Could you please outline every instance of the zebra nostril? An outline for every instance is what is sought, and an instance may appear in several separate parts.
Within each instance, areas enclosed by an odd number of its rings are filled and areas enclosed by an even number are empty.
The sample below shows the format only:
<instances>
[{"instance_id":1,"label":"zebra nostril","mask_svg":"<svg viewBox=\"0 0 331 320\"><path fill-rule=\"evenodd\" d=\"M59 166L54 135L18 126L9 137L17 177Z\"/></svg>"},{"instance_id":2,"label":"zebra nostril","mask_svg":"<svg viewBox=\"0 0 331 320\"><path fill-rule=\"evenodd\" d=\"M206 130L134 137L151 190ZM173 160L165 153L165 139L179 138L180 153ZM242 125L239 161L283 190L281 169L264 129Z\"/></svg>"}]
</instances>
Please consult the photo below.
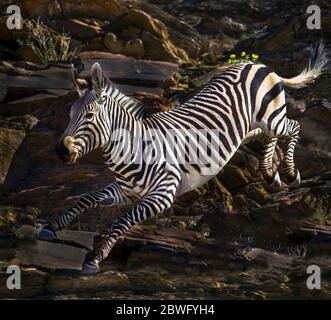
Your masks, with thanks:
<instances>
[{"instance_id":1,"label":"zebra nostril","mask_svg":"<svg viewBox=\"0 0 331 320\"><path fill-rule=\"evenodd\" d=\"M64 161L66 161L70 160L70 153L68 148L64 145L63 141L61 141L57 143L56 148L56 152L59 157Z\"/></svg>"}]
</instances>

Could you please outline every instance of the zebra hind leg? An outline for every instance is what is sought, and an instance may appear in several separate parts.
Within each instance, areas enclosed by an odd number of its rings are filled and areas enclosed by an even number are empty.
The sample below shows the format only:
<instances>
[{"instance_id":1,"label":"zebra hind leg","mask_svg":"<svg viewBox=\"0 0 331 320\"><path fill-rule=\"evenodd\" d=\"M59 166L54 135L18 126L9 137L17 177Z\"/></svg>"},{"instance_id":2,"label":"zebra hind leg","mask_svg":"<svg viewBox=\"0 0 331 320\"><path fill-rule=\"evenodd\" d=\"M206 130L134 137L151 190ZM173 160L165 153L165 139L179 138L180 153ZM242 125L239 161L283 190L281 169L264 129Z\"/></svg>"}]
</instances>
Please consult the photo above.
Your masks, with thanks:
<instances>
[{"instance_id":1,"label":"zebra hind leg","mask_svg":"<svg viewBox=\"0 0 331 320\"><path fill-rule=\"evenodd\" d=\"M287 131L285 135L284 134L285 140L285 144L286 142L284 153L284 157L282 161L282 169L284 176L284 181L290 186L296 186L300 185L301 181L300 172L295 168L294 157L294 151L297 143L299 139L300 125L298 121L290 119L286 119L287 123Z\"/></svg>"},{"instance_id":2,"label":"zebra hind leg","mask_svg":"<svg viewBox=\"0 0 331 320\"><path fill-rule=\"evenodd\" d=\"M273 190L277 191L279 190L281 186L281 182L280 177L278 171L273 172L273 156L278 139L277 137L270 137L266 136L264 140L263 153L262 157L261 157L259 165L259 169L262 174L264 178L269 184Z\"/></svg>"}]
</instances>

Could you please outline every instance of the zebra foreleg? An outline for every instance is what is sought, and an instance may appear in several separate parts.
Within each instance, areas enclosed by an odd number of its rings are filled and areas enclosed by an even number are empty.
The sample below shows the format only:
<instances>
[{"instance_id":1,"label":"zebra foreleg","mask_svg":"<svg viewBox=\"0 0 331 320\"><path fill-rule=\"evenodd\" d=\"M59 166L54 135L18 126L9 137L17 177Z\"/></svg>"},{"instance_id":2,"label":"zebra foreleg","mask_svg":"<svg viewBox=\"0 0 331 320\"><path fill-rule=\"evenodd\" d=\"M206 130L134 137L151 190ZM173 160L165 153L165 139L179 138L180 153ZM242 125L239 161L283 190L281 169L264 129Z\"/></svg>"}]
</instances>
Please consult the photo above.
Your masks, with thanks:
<instances>
[{"instance_id":1,"label":"zebra foreleg","mask_svg":"<svg viewBox=\"0 0 331 320\"><path fill-rule=\"evenodd\" d=\"M89 209L97 207L102 201L109 205L116 205L121 203L130 204L132 203L132 200L127 191L126 191L117 183L113 183L108 186L98 191L89 194L84 196L72 207L68 209L51 222L40 231L38 235L38 240L51 240L56 238L56 232L63 229L67 225L71 223L79 215L89 210Z\"/></svg>"},{"instance_id":2,"label":"zebra foreleg","mask_svg":"<svg viewBox=\"0 0 331 320\"><path fill-rule=\"evenodd\" d=\"M109 234L107 237L95 251L88 254L82 269L82 273L96 273L100 271L99 263L107 257L119 237L135 225L168 209L172 206L179 184L179 179L173 176L161 182L158 188L151 192L135 207L129 212L115 221L112 226Z\"/></svg>"}]
</instances>

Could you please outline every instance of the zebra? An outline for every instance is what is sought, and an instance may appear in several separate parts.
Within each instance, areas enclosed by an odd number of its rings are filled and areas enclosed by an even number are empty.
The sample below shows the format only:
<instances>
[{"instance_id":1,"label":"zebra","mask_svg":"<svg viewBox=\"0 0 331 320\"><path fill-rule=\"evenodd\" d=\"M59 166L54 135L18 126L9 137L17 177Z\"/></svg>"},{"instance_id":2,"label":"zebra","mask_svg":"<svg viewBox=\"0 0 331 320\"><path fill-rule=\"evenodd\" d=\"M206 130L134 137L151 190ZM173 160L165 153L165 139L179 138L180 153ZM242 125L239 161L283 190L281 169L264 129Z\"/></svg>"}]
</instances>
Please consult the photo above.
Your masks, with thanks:
<instances>
[{"instance_id":1,"label":"zebra","mask_svg":"<svg viewBox=\"0 0 331 320\"><path fill-rule=\"evenodd\" d=\"M81 77L72 65L72 76L79 98L71 107L69 123L57 145L56 150L60 158L67 163L75 164L77 159L98 148L102 148L104 161L115 177L115 182L100 190L85 195L72 207L64 211L42 228L38 235L39 240L51 240L57 237L56 233L74 220L79 215L101 204L112 206L123 204L132 205L132 209L126 214L116 219L98 248L88 253L82 267L82 273L96 273L101 270L99 265L109 254L116 241L133 226L170 208L178 196L199 187L220 172L242 143L246 143L263 134L264 144L259 168L265 180L275 188L280 188L281 180L278 171L273 172L272 165L273 154L279 137L286 138L284 157L282 161L284 180L291 185L299 185L301 180L299 171L294 166L294 150L299 138L300 125L297 120L287 118L284 87L301 88L314 81L326 68L328 59L324 44L319 44L312 51L308 66L298 76L288 79L280 77L265 65L249 62L226 66L210 78L194 96L181 105L171 110L150 115L146 114L142 103L123 94L103 73L101 66L97 63L93 63L88 76ZM203 151L199 149L202 140L192 138L193 144L199 151L200 157L218 159L209 165L177 161L176 155L185 159L189 150L185 142L184 132L200 132L201 129L207 132L207 140L216 139L218 149L212 146ZM125 161L119 157L135 137L146 137L151 129L155 130L155 137L147 143L142 143L140 148L148 154L158 155L158 161L151 162L143 161L137 162L132 157ZM177 143L172 154L169 150L169 144L165 137L169 130L176 130ZM116 140L119 129L124 129L129 133ZM170 162L165 155L167 151L173 156Z\"/></svg>"}]
</instances>

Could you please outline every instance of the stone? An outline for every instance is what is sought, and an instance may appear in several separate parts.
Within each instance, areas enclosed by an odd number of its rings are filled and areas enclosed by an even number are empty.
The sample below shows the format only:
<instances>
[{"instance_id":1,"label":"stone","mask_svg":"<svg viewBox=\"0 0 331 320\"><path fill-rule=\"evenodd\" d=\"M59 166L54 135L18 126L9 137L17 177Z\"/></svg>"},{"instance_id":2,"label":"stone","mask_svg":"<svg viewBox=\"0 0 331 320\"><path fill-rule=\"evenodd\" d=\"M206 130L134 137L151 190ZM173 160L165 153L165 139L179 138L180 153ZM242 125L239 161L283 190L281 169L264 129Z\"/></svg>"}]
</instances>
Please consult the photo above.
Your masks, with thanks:
<instances>
[{"instance_id":1,"label":"stone","mask_svg":"<svg viewBox=\"0 0 331 320\"><path fill-rule=\"evenodd\" d=\"M149 2L140 1L133 4L140 9L148 13L153 17L163 22L167 26L168 30L169 38L172 43L179 48L183 49L191 58L196 59L208 46L206 39L190 25L182 20L188 16L187 12L183 18L183 16L179 18L171 14L170 15L168 10L163 10ZM180 4L177 3L176 6Z\"/></svg>"},{"instance_id":2,"label":"stone","mask_svg":"<svg viewBox=\"0 0 331 320\"><path fill-rule=\"evenodd\" d=\"M4 101L6 98L7 93L7 89L3 84L1 85L0 86L0 103Z\"/></svg>"},{"instance_id":3,"label":"stone","mask_svg":"<svg viewBox=\"0 0 331 320\"><path fill-rule=\"evenodd\" d=\"M118 54L123 52L123 46L122 42L118 40L117 36L113 33L109 32L110 33L106 33L105 38L104 36L103 43L104 45L111 53Z\"/></svg>"},{"instance_id":4,"label":"stone","mask_svg":"<svg viewBox=\"0 0 331 320\"><path fill-rule=\"evenodd\" d=\"M247 31L247 29L246 25L243 24L235 21L231 18L227 16L223 16L220 21L220 25L223 31L228 34L234 36L239 36L245 32Z\"/></svg>"},{"instance_id":5,"label":"stone","mask_svg":"<svg viewBox=\"0 0 331 320\"><path fill-rule=\"evenodd\" d=\"M102 19L108 19L112 16L118 16L123 12L124 8L119 1L115 0L109 0L105 1L99 0L88 0L83 2L76 0L72 0L66 1L60 5L60 3L49 0L48 1L38 0L33 3L33 6L30 1L21 0L19 4L23 14L33 18L37 18L41 16L46 17L58 18L69 17L67 18L85 17L89 18L92 17Z\"/></svg>"},{"instance_id":6,"label":"stone","mask_svg":"<svg viewBox=\"0 0 331 320\"><path fill-rule=\"evenodd\" d=\"M142 39L145 50L148 58L155 60L161 60L173 62L178 62L180 63L189 61L189 58L186 52L182 49L175 47L171 42L167 40L161 39L159 37L155 36L149 32L143 31L142 35Z\"/></svg>"},{"instance_id":7,"label":"stone","mask_svg":"<svg viewBox=\"0 0 331 320\"><path fill-rule=\"evenodd\" d=\"M154 18L150 15L142 10L129 8L126 14L115 24L111 25L111 30L115 33L121 33L122 38L129 38L129 40L135 40L133 38L141 35L141 39L143 42L143 46L147 55L146 57L155 60L159 60L179 62L187 62L189 58L185 50L177 47L171 42L166 25L159 20ZM142 49L141 43L135 42L135 56L139 56ZM121 53L127 54L128 50L124 48L124 52L117 51ZM139 54L136 53L137 49L136 49L139 45ZM110 43L115 43L112 39Z\"/></svg>"},{"instance_id":8,"label":"stone","mask_svg":"<svg viewBox=\"0 0 331 320\"><path fill-rule=\"evenodd\" d=\"M58 269L77 270L81 270L82 265L86 256L87 250L80 248L60 243L52 242L40 241L38 239L34 245L23 245L18 248L16 252L16 259L19 264L28 266L41 267L47 269L53 270Z\"/></svg>"},{"instance_id":9,"label":"stone","mask_svg":"<svg viewBox=\"0 0 331 320\"><path fill-rule=\"evenodd\" d=\"M132 286L130 278L126 274L116 271L109 271L105 272L91 276L93 277L85 276L76 277L61 275L52 275L48 277L47 282L46 288L48 292L55 293L83 293L90 292L95 294L96 291L102 291L131 290Z\"/></svg>"},{"instance_id":10,"label":"stone","mask_svg":"<svg viewBox=\"0 0 331 320\"><path fill-rule=\"evenodd\" d=\"M65 33L74 38L80 40L86 40L94 38L98 36L102 30L98 21L94 20L86 19L69 19L67 20L55 20L48 23L48 26L60 33Z\"/></svg>"},{"instance_id":11,"label":"stone","mask_svg":"<svg viewBox=\"0 0 331 320\"><path fill-rule=\"evenodd\" d=\"M1 144L0 153L0 185L5 185L10 188L14 188L18 184L20 180L25 178L29 171L30 164L29 161L28 152L25 148L23 143L26 133L24 130L19 130L13 129L6 127L0 126L0 146Z\"/></svg>"},{"instance_id":12,"label":"stone","mask_svg":"<svg viewBox=\"0 0 331 320\"><path fill-rule=\"evenodd\" d=\"M99 62L106 76L116 83L125 84L134 84L148 87L153 85L162 86L178 68L178 64L158 61L151 61L137 60L120 55L117 55L105 52L91 52L82 52L79 56L84 68L83 75L88 73L94 62Z\"/></svg>"},{"instance_id":13,"label":"stone","mask_svg":"<svg viewBox=\"0 0 331 320\"><path fill-rule=\"evenodd\" d=\"M39 57L31 47L25 46L21 46L17 51L18 54L21 59L29 62L37 64L41 64L42 62L41 58Z\"/></svg>"},{"instance_id":14,"label":"stone","mask_svg":"<svg viewBox=\"0 0 331 320\"><path fill-rule=\"evenodd\" d=\"M6 283L9 275L4 271L0 271L0 299L26 299L43 296L46 292L45 287L47 277L47 273L33 268L28 268L30 269L25 269L21 270L21 289L17 290L8 290Z\"/></svg>"},{"instance_id":15,"label":"stone","mask_svg":"<svg viewBox=\"0 0 331 320\"><path fill-rule=\"evenodd\" d=\"M104 51L105 49L104 44L103 46L103 41L102 37L97 37L92 39L84 46L84 48L85 50L90 51Z\"/></svg>"},{"instance_id":16,"label":"stone","mask_svg":"<svg viewBox=\"0 0 331 320\"><path fill-rule=\"evenodd\" d=\"M168 33L167 28L164 23L163 23L157 19L153 18L152 16L141 10L135 9L130 9L117 23L117 24L113 26L113 30L121 30L130 26L140 30L148 32L157 37L163 39L168 39Z\"/></svg>"},{"instance_id":17,"label":"stone","mask_svg":"<svg viewBox=\"0 0 331 320\"><path fill-rule=\"evenodd\" d=\"M37 216L41 213L37 208L28 206L26 207L16 207L12 205L10 206L0 206L0 232L3 232L13 237L16 232L18 227L23 224L27 227L33 229L37 223L36 224Z\"/></svg>"},{"instance_id":18,"label":"stone","mask_svg":"<svg viewBox=\"0 0 331 320\"><path fill-rule=\"evenodd\" d=\"M294 264L294 260L292 257L288 257L284 255L279 254L270 252L259 248L246 248L241 253L247 261L251 264L258 265L272 269L283 269L287 270L291 269L293 262Z\"/></svg>"},{"instance_id":19,"label":"stone","mask_svg":"<svg viewBox=\"0 0 331 320\"><path fill-rule=\"evenodd\" d=\"M134 57L138 59L140 59L144 57L145 55L145 51L143 43L141 39L133 39L135 40L130 40L125 43L123 48L122 53L125 55Z\"/></svg>"},{"instance_id":20,"label":"stone","mask_svg":"<svg viewBox=\"0 0 331 320\"><path fill-rule=\"evenodd\" d=\"M91 250L93 249L94 237L98 234L91 232L81 231L77 231L66 229L57 232L57 239L67 244L71 244L73 246L85 248ZM37 228L33 226L29 225L23 225L15 231L16 236L20 239L24 239L35 240L41 228Z\"/></svg>"},{"instance_id":21,"label":"stone","mask_svg":"<svg viewBox=\"0 0 331 320\"><path fill-rule=\"evenodd\" d=\"M246 170L233 165L229 164L220 175L220 180L227 189L229 190L247 185L249 182L248 176Z\"/></svg>"}]
</instances>

